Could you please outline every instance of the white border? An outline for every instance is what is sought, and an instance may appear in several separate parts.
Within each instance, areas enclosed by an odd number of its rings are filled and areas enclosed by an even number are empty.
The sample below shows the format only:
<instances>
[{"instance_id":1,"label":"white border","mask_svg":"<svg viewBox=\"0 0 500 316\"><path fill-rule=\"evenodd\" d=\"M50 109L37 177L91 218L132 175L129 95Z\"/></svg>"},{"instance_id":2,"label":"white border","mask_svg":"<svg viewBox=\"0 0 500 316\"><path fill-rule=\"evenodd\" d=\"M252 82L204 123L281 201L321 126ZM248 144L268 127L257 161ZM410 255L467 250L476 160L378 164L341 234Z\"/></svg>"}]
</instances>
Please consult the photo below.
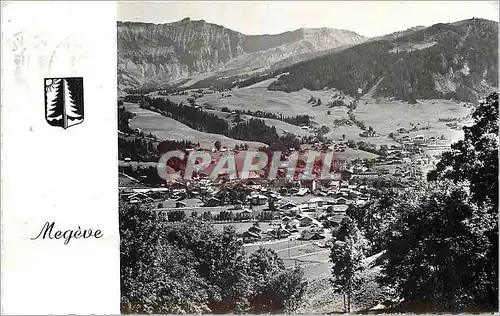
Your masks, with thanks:
<instances>
[{"instance_id":1,"label":"white border","mask_svg":"<svg viewBox=\"0 0 500 316\"><path fill-rule=\"evenodd\" d=\"M8 2L2 4L2 107L1 112L2 196L2 314L120 314L120 289L117 168L116 107L116 2ZM65 130L47 125L44 115L43 81L45 77L72 77L84 77L84 97L85 119L83 123ZM82 228L100 229L104 233L101 239L72 240L67 246L63 240L29 239L36 236L46 221L55 222L55 228L62 230Z\"/></svg>"}]
</instances>

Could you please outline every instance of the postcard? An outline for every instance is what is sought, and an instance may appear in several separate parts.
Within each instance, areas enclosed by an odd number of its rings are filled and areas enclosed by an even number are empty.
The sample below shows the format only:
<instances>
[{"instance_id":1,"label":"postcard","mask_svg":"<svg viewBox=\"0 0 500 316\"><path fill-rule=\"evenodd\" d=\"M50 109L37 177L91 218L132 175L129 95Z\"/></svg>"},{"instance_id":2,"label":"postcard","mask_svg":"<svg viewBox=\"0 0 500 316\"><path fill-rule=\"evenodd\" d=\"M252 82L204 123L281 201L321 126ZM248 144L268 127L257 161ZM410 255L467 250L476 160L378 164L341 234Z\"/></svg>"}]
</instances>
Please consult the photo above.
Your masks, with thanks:
<instances>
[{"instance_id":1,"label":"postcard","mask_svg":"<svg viewBox=\"0 0 500 316\"><path fill-rule=\"evenodd\" d=\"M492 313L498 310L498 2L494 1L350 1L146 1L92 2L2 2L2 208L2 312L6 314L318 314L341 313Z\"/></svg>"}]
</instances>

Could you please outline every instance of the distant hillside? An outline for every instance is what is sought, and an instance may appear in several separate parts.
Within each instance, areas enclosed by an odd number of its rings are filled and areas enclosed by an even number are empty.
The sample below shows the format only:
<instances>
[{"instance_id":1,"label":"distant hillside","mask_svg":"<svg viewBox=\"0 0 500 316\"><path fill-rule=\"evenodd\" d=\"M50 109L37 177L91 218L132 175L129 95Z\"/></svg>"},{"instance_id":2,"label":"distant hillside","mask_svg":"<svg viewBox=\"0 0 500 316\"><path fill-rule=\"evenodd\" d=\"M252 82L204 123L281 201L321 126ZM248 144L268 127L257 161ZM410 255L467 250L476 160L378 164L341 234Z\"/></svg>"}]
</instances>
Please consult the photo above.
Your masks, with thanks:
<instances>
[{"instance_id":1,"label":"distant hillside","mask_svg":"<svg viewBox=\"0 0 500 316\"><path fill-rule=\"evenodd\" d=\"M338 88L353 96L359 95L359 88L364 94L382 78L375 92L376 96L389 96L414 103L416 99L449 98L465 101L473 101L496 88L498 84L498 23L481 19L472 19L448 24L437 24L424 29L406 32L401 36L387 36L380 40L370 41L321 57L283 68L280 72L284 74L267 89L289 92L304 89L319 90L327 87Z\"/></svg>"},{"instance_id":2,"label":"distant hillside","mask_svg":"<svg viewBox=\"0 0 500 316\"><path fill-rule=\"evenodd\" d=\"M208 23L202 20L196 22L187 18L177 22L162 24L127 22L118 22L117 28L118 56L118 84L120 89L171 84L194 75L214 73L235 75L266 70L276 63L292 56L331 49L364 42L367 38L350 31L325 28L311 29L301 29L274 35L246 35L215 24Z\"/></svg>"},{"instance_id":3,"label":"distant hillside","mask_svg":"<svg viewBox=\"0 0 500 316\"><path fill-rule=\"evenodd\" d=\"M370 38L370 41L381 40L393 40L400 37L406 36L410 34L421 30L427 28L424 26L416 26L410 28L403 31L398 31L388 34L372 38Z\"/></svg>"}]
</instances>

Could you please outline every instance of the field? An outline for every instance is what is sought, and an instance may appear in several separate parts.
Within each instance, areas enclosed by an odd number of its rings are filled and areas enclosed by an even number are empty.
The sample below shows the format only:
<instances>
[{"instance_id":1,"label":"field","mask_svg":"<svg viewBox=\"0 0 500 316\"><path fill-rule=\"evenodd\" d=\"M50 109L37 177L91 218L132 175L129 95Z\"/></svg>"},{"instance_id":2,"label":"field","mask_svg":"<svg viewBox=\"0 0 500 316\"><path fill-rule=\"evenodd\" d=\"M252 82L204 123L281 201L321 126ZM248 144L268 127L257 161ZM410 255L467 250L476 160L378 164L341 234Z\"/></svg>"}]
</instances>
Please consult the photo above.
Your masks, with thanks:
<instances>
[{"instance_id":1,"label":"field","mask_svg":"<svg viewBox=\"0 0 500 316\"><path fill-rule=\"evenodd\" d=\"M424 126L430 124L431 128L428 130L422 130L408 133L411 138L417 135L423 135L426 137L434 137L439 138L442 134L447 139L453 142L463 138L463 131L452 129L446 126L446 122L439 122L439 118L454 118L461 119L468 115L471 109L460 104L447 100L419 100L419 103L414 105L397 101L390 101L384 100L378 104L373 99L365 100L361 99L359 104L354 113L356 118L364 122L366 126L372 126L376 132L386 135L400 128L404 128L410 131L411 125L409 124Z\"/></svg>"},{"instance_id":2,"label":"field","mask_svg":"<svg viewBox=\"0 0 500 316\"><path fill-rule=\"evenodd\" d=\"M348 107L331 107L326 106L339 91L335 89L326 89L319 91L312 91L305 89L295 92L287 93L280 91L268 91L267 86L276 79L270 79L247 87L234 89L227 92L220 92L204 95L196 100L197 104L207 106L218 111L224 107L236 110L264 111L287 116L310 115L318 126L324 125L330 127L330 132L326 135L328 139L339 140L344 134L348 140L363 141L378 145L394 145L398 143L388 137L389 133L394 132L400 128L410 129L412 124L419 126L430 124L430 129L410 132L409 136L423 135L427 137L444 135L448 144L463 138L463 131L447 127L445 122L438 122L439 118L457 118L462 119L470 113L470 108L461 103L448 100L418 100L417 104L413 105L400 101L381 98L373 98L373 90L361 97L356 108L353 113L358 121L362 121L368 129L370 125L380 136L367 138L358 135L363 131L356 125L335 127L334 119L348 118ZM300 136L304 135L304 131L297 127L283 122L265 119L268 125L275 125L278 130L285 130ZM175 102L182 102L187 103L187 99L190 95L175 96L163 96ZM320 98L323 103L319 106L312 106L308 101L311 97ZM350 102L353 97L346 96L345 101ZM462 120L461 125L465 124Z\"/></svg>"},{"instance_id":3,"label":"field","mask_svg":"<svg viewBox=\"0 0 500 316\"><path fill-rule=\"evenodd\" d=\"M317 91L312 91L305 89L297 92L287 93L279 91L268 91L266 86L276 79L270 79L245 88L235 89L229 92L207 94L195 101L201 105L208 105L215 108L227 107L230 109L241 109L255 111L259 110L277 114L282 114L286 116L308 115L313 116L315 121L320 125L326 125L332 122L334 118L340 118L347 115L347 109L343 107L329 108L324 105L332 100L333 95L339 91L332 89ZM314 107L307 101L312 97L320 98L323 105ZM327 110L331 110L331 115L326 115Z\"/></svg>"},{"instance_id":4,"label":"field","mask_svg":"<svg viewBox=\"0 0 500 316\"><path fill-rule=\"evenodd\" d=\"M265 145L263 143L242 141L232 139L222 135L202 132L193 129L184 124L177 121L171 118L163 116L155 112L148 110L139 108L138 104L125 102L124 105L128 111L138 113L130 122L130 128L139 128L146 134L152 133L162 140L168 140L172 139L179 140L188 140L198 144L198 141L203 148L212 149L214 143L218 140L225 146L232 149L236 144L240 145L247 144L252 148L257 148Z\"/></svg>"}]
</instances>

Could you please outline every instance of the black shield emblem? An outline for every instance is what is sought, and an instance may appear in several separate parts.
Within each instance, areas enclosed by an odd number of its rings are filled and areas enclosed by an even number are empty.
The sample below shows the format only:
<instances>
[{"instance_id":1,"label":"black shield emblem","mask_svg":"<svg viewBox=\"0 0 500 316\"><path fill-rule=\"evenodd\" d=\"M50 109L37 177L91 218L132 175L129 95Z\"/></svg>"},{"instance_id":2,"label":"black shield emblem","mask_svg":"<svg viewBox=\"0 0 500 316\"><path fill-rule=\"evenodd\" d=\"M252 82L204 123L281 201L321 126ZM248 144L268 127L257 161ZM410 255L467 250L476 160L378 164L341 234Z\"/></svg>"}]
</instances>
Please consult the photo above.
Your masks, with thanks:
<instances>
[{"instance_id":1,"label":"black shield emblem","mask_svg":"<svg viewBox=\"0 0 500 316\"><path fill-rule=\"evenodd\" d=\"M44 82L45 90L45 118L49 125L54 126L61 127L65 129L83 122L84 118L83 89L83 77L71 77L69 78L45 78Z\"/></svg>"}]
</instances>

